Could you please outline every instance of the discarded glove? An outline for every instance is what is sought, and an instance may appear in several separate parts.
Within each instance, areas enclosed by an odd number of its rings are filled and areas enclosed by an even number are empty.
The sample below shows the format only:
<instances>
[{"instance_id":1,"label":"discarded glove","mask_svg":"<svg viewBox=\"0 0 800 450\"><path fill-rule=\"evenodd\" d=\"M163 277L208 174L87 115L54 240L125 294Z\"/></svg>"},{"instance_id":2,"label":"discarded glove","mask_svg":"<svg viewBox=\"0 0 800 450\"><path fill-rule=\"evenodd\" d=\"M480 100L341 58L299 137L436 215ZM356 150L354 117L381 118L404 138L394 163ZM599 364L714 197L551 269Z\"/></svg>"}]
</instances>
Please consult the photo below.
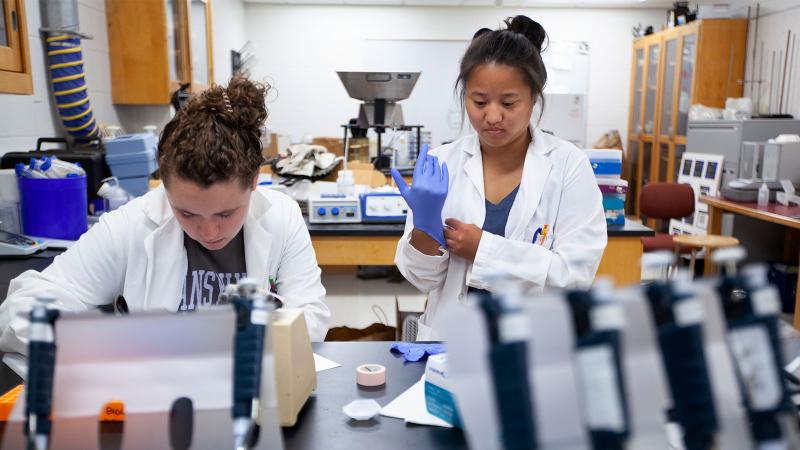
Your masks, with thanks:
<instances>
[{"instance_id":1,"label":"discarded glove","mask_svg":"<svg viewBox=\"0 0 800 450\"><path fill-rule=\"evenodd\" d=\"M445 344L439 344L417 343L403 342L396 342L391 344L390 349L393 352L398 352L403 354L406 361L410 361L412 362L427 358L428 355L433 355L445 352Z\"/></svg>"}]
</instances>

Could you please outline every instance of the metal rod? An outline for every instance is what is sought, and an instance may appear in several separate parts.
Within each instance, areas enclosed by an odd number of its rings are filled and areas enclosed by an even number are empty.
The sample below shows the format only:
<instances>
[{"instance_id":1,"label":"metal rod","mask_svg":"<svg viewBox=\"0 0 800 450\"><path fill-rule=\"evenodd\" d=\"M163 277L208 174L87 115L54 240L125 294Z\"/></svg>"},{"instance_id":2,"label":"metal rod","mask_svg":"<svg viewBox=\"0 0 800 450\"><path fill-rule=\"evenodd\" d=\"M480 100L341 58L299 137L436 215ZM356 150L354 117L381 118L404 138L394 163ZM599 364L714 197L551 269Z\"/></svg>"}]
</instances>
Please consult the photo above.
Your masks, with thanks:
<instances>
[{"instance_id":1,"label":"metal rod","mask_svg":"<svg viewBox=\"0 0 800 450\"><path fill-rule=\"evenodd\" d=\"M760 51L759 55L760 57L759 68L758 85L757 96L758 94L757 107L758 115L761 115L761 100L762 96L763 74L763 64L764 46L763 39L760 43Z\"/></svg>"},{"instance_id":2,"label":"metal rod","mask_svg":"<svg viewBox=\"0 0 800 450\"><path fill-rule=\"evenodd\" d=\"M776 53L774 49L772 52L772 58L770 70L769 94L768 108L768 114L772 114L773 87L774 83L775 65L775 61Z\"/></svg>"},{"instance_id":3,"label":"metal rod","mask_svg":"<svg viewBox=\"0 0 800 450\"><path fill-rule=\"evenodd\" d=\"M751 71L750 96L752 100L753 94L753 90L755 82L755 67L757 54L758 32L759 21L760 3L757 3L756 7L755 26L753 42L752 60ZM748 7L748 24L749 26L750 12L750 7Z\"/></svg>"},{"instance_id":4,"label":"metal rod","mask_svg":"<svg viewBox=\"0 0 800 450\"><path fill-rule=\"evenodd\" d=\"M783 68L782 75L781 89L780 98L780 109L779 113L781 114L784 112L783 108L784 94L785 90L786 76L788 68L789 52L792 33L790 28L787 32L786 50L785 51Z\"/></svg>"},{"instance_id":5,"label":"metal rod","mask_svg":"<svg viewBox=\"0 0 800 450\"><path fill-rule=\"evenodd\" d=\"M792 82L795 63L796 39L797 35L795 33L792 37L791 57L789 64L788 82L787 83L786 94L787 112L791 106L792 96L791 94L793 85Z\"/></svg>"}]
</instances>

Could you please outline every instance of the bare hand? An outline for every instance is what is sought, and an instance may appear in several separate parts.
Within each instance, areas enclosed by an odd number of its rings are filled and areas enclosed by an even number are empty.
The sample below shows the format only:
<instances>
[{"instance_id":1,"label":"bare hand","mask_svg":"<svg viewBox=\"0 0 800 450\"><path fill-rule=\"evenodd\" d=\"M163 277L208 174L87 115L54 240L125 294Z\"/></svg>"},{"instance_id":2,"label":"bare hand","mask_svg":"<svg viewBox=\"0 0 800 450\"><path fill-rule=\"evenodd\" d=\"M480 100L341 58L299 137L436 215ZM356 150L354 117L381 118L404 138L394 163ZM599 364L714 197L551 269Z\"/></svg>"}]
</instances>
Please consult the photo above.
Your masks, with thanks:
<instances>
[{"instance_id":1,"label":"bare hand","mask_svg":"<svg viewBox=\"0 0 800 450\"><path fill-rule=\"evenodd\" d=\"M473 263L474 261L482 234L482 229L473 224L467 224L453 218L449 218L444 222L448 226L444 230L444 235L449 251L458 256Z\"/></svg>"}]
</instances>

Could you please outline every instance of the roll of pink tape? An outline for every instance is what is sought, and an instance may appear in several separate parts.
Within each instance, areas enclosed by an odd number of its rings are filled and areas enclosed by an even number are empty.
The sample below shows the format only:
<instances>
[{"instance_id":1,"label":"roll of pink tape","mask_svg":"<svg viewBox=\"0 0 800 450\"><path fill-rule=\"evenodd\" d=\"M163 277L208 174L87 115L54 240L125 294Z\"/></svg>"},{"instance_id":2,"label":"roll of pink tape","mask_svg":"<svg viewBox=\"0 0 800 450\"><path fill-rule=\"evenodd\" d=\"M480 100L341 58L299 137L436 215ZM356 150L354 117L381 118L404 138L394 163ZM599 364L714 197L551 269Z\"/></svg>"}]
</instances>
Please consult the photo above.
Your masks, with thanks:
<instances>
[{"instance_id":1,"label":"roll of pink tape","mask_svg":"<svg viewBox=\"0 0 800 450\"><path fill-rule=\"evenodd\" d=\"M357 384L364 386L378 386L384 384L386 380L386 370L384 366L377 364L365 364L357 367Z\"/></svg>"}]
</instances>

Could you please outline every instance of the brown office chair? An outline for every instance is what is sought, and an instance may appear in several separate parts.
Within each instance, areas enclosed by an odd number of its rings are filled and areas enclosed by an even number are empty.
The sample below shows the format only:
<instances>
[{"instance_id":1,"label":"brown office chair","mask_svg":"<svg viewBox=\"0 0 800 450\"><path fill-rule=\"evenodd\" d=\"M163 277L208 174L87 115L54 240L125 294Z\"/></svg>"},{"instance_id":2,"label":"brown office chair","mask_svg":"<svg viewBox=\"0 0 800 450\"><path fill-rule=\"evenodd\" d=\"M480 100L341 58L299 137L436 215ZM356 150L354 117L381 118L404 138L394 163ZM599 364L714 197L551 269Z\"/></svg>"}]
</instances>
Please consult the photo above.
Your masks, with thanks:
<instances>
[{"instance_id":1,"label":"brown office chair","mask_svg":"<svg viewBox=\"0 0 800 450\"><path fill-rule=\"evenodd\" d=\"M640 209L642 214L648 217L662 220L679 219L691 215L694 211L695 203L693 189L689 184L667 183L651 183L643 186L640 195ZM644 252L663 250L675 251L675 244L671 234L657 232L655 236L642 238ZM681 249L682 254L689 249Z\"/></svg>"},{"instance_id":2,"label":"brown office chair","mask_svg":"<svg viewBox=\"0 0 800 450\"><path fill-rule=\"evenodd\" d=\"M640 207L642 214L648 217L664 220L671 219L679 219L691 215L694 211L694 195L692 187L688 184L668 183L652 183L644 186L640 196ZM644 252L667 250L680 254L691 253L689 268L690 273L694 274L694 270L698 249L703 248L709 250L739 245L738 239L728 236L709 235L699 236L674 236L664 233L656 233L655 236L642 238Z\"/></svg>"}]
</instances>

